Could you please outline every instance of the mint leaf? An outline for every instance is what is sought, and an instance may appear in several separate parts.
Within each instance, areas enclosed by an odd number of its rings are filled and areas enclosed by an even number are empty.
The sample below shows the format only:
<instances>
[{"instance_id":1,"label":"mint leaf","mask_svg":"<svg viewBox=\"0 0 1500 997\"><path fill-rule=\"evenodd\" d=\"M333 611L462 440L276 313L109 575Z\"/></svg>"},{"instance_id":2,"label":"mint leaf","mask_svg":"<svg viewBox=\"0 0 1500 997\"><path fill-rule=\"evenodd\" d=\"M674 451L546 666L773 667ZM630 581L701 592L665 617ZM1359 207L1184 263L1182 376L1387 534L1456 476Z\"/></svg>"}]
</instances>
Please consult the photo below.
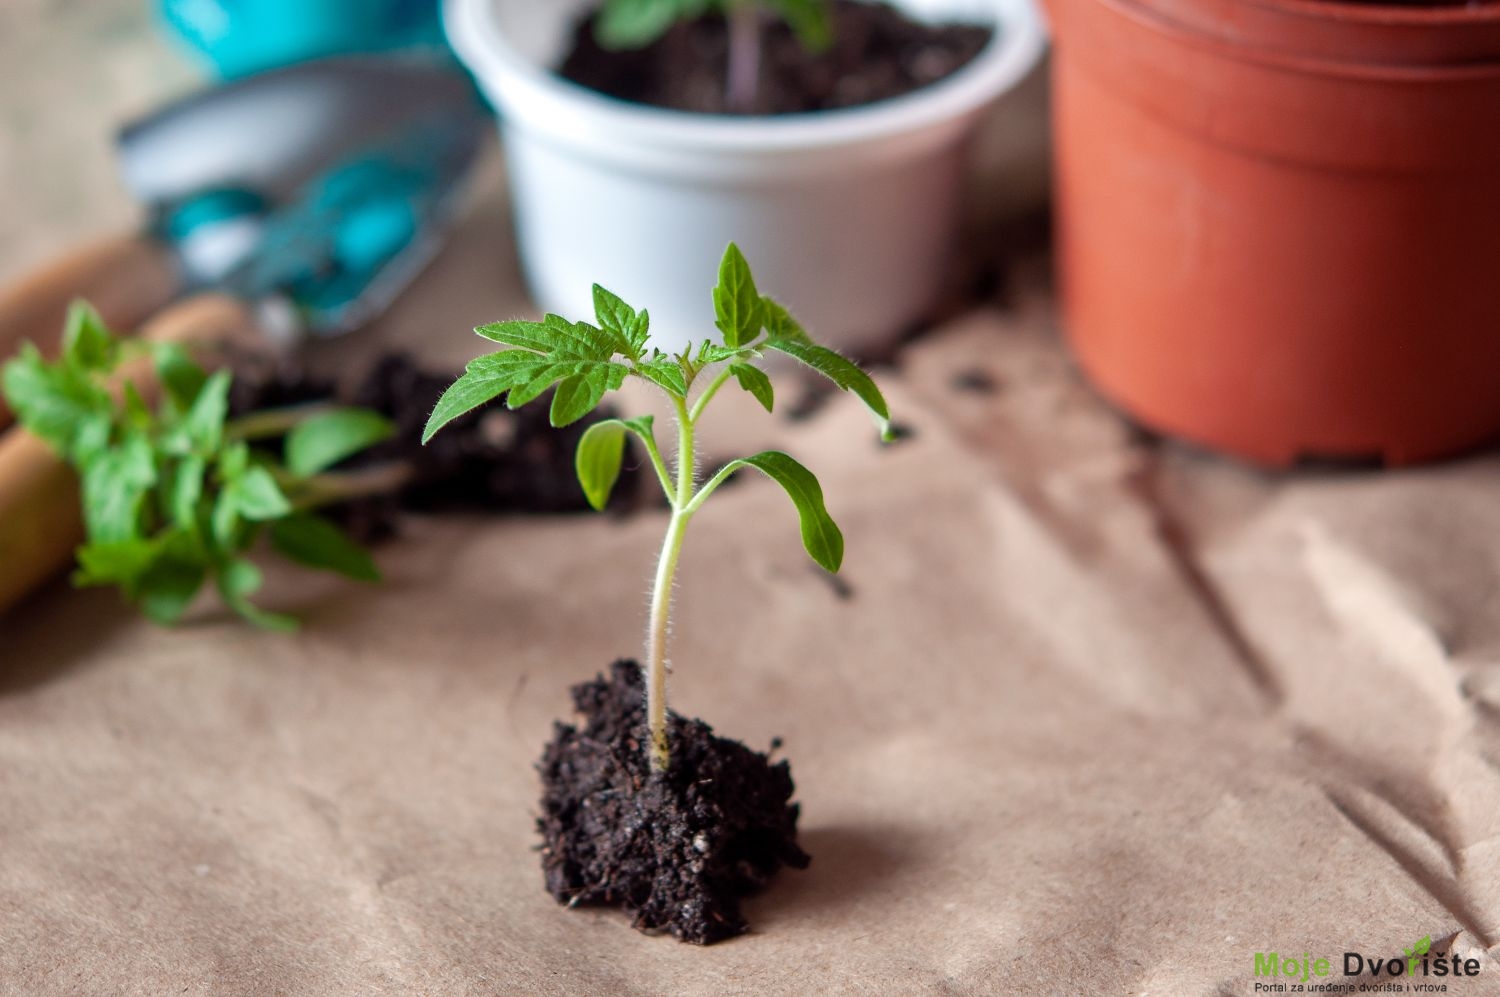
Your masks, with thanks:
<instances>
[{"instance_id":1,"label":"mint leaf","mask_svg":"<svg viewBox=\"0 0 1500 997\"><path fill-rule=\"evenodd\" d=\"M202 587L207 577L207 567L193 551L181 557L172 550L173 544L166 549L137 582L135 599L145 615L159 625L170 625L180 618Z\"/></svg>"},{"instance_id":2,"label":"mint leaf","mask_svg":"<svg viewBox=\"0 0 1500 997\"><path fill-rule=\"evenodd\" d=\"M762 314L761 301L748 263L736 244L730 243L721 260L717 285L713 291L717 327L723 334L724 345L732 349L751 342L758 336L762 328Z\"/></svg>"},{"instance_id":3,"label":"mint leaf","mask_svg":"<svg viewBox=\"0 0 1500 997\"><path fill-rule=\"evenodd\" d=\"M293 507L271 474L264 467L252 466L226 489L225 494L232 497L238 512L244 519L255 521L267 521L292 514Z\"/></svg>"},{"instance_id":4,"label":"mint leaf","mask_svg":"<svg viewBox=\"0 0 1500 997\"><path fill-rule=\"evenodd\" d=\"M193 400L181 418L162 434L162 446L170 453L178 455L193 453L205 456L218 450L224 442L224 427L228 412L228 394L232 376L228 370L221 370L206 378Z\"/></svg>"},{"instance_id":5,"label":"mint leaf","mask_svg":"<svg viewBox=\"0 0 1500 997\"><path fill-rule=\"evenodd\" d=\"M396 429L389 420L377 413L366 409L347 408L316 414L299 423L287 434L284 445L285 466L292 474L305 477L321 472L362 451L391 437Z\"/></svg>"},{"instance_id":6,"label":"mint leaf","mask_svg":"<svg viewBox=\"0 0 1500 997\"><path fill-rule=\"evenodd\" d=\"M68 312L62 340L62 357L67 365L86 371L104 370L113 367L117 344L114 336L107 329L97 311L86 302L79 300L72 303Z\"/></svg>"},{"instance_id":7,"label":"mint leaf","mask_svg":"<svg viewBox=\"0 0 1500 997\"><path fill-rule=\"evenodd\" d=\"M729 369L742 388L758 400L767 412L772 412L774 404L774 392L771 382L764 372L750 364L734 363Z\"/></svg>"},{"instance_id":8,"label":"mint leaf","mask_svg":"<svg viewBox=\"0 0 1500 997\"><path fill-rule=\"evenodd\" d=\"M874 415L883 440L890 441L892 436L888 406L883 396L868 374L851 361L832 350L804 338L767 339L766 346L789 355L822 374L840 388L856 395Z\"/></svg>"},{"instance_id":9,"label":"mint leaf","mask_svg":"<svg viewBox=\"0 0 1500 997\"><path fill-rule=\"evenodd\" d=\"M754 467L781 485L793 502L799 515L802 540L809 555L826 570L837 573L841 565L844 548L843 535L826 509L821 487L813 474L791 456L780 451L766 451L750 457L730 462L724 469L731 472L742 467Z\"/></svg>"},{"instance_id":10,"label":"mint leaf","mask_svg":"<svg viewBox=\"0 0 1500 997\"><path fill-rule=\"evenodd\" d=\"M380 574L371 556L349 538L333 523L322 517L307 513L297 513L276 521L270 526L269 537L274 547L290 559L307 567L336 572L359 581L379 582Z\"/></svg>"},{"instance_id":11,"label":"mint leaf","mask_svg":"<svg viewBox=\"0 0 1500 997\"><path fill-rule=\"evenodd\" d=\"M109 394L91 380L87 374L63 363L50 364L32 344L23 344L20 355L5 365L0 381L7 401L25 427L66 458L75 459L104 445L108 439L113 407Z\"/></svg>"},{"instance_id":12,"label":"mint leaf","mask_svg":"<svg viewBox=\"0 0 1500 997\"><path fill-rule=\"evenodd\" d=\"M208 377L204 369L191 359L186 350L173 342L158 345L154 352L153 363L158 377L164 387L165 395L175 412L185 412L198 397Z\"/></svg>"},{"instance_id":13,"label":"mint leaf","mask_svg":"<svg viewBox=\"0 0 1500 997\"><path fill-rule=\"evenodd\" d=\"M142 513L146 495L158 483L153 449L144 434L134 433L119 445L104 452L90 463L82 472L83 511L87 534L91 542L113 542L134 540L140 536Z\"/></svg>"},{"instance_id":14,"label":"mint leaf","mask_svg":"<svg viewBox=\"0 0 1500 997\"><path fill-rule=\"evenodd\" d=\"M282 632L293 632L298 629L298 623L294 618L281 614L266 612L250 603L248 598L263 586L263 573L249 560L237 559L220 566L216 574L216 584L225 603L246 620L263 629Z\"/></svg>"},{"instance_id":15,"label":"mint leaf","mask_svg":"<svg viewBox=\"0 0 1500 997\"><path fill-rule=\"evenodd\" d=\"M78 586L121 585L132 586L154 563L161 550L155 540L133 539L87 543L77 550L78 569L73 576L73 583Z\"/></svg>"}]
</instances>

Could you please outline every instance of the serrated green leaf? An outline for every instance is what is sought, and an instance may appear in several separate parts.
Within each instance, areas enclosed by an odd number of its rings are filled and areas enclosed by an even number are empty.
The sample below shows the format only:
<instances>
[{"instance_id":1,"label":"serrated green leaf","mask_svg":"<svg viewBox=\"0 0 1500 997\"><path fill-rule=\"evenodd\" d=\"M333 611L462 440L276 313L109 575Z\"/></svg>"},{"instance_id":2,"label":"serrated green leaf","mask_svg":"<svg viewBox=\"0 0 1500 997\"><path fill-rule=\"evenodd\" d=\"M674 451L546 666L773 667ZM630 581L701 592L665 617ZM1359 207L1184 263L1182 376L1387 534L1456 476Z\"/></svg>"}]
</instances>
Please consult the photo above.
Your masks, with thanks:
<instances>
[{"instance_id":1,"label":"serrated green leaf","mask_svg":"<svg viewBox=\"0 0 1500 997\"><path fill-rule=\"evenodd\" d=\"M631 356L635 359L639 359L642 355L649 338L650 322L649 309L642 309L635 317L629 327L625 331L627 340L631 348Z\"/></svg>"},{"instance_id":2,"label":"serrated green leaf","mask_svg":"<svg viewBox=\"0 0 1500 997\"><path fill-rule=\"evenodd\" d=\"M591 424L580 438L575 455L575 470L588 502L597 511L603 511L621 471L627 426L622 420L608 419Z\"/></svg>"},{"instance_id":3,"label":"serrated green leaf","mask_svg":"<svg viewBox=\"0 0 1500 997\"><path fill-rule=\"evenodd\" d=\"M62 357L66 364L85 371L99 371L111 369L115 364L116 340L107 328L98 312L85 301L75 300L70 306L66 320L62 342Z\"/></svg>"},{"instance_id":4,"label":"serrated green leaf","mask_svg":"<svg viewBox=\"0 0 1500 997\"><path fill-rule=\"evenodd\" d=\"M794 339L811 340L803 327L791 314L787 308L769 296L763 296L761 300L765 327L771 339Z\"/></svg>"},{"instance_id":5,"label":"serrated green leaf","mask_svg":"<svg viewBox=\"0 0 1500 997\"><path fill-rule=\"evenodd\" d=\"M697 352L696 361L699 365L704 365L747 356L755 351L744 349L730 349L705 339L700 345Z\"/></svg>"},{"instance_id":6,"label":"serrated green leaf","mask_svg":"<svg viewBox=\"0 0 1500 997\"><path fill-rule=\"evenodd\" d=\"M888 441L892 438L891 433L889 409L883 396L868 374L851 361L832 350L803 339L785 338L767 340L765 346L783 352L822 374L840 388L856 395L875 416L882 438Z\"/></svg>"},{"instance_id":7,"label":"serrated green leaf","mask_svg":"<svg viewBox=\"0 0 1500 997\"><path fill-rule=\"evenodd\" d=\"M5 365L0 380L7 401L22 425L67 459L75 460L91 449L96 450L108 440L113 404L110 396L83 372L63 364L50 364L32 344L24 344L19 355Z\"/></svg>"},{"instance_id":8,"label":"serrated green leaf","mask_svg":"<svg viewBox=\"0 0 1500 997\"><path fill-rule=\"evenodd\" d=\"M640 358L649 326L649 319L642 319L635 309L612 292L595 283L592 290L596 318L602 328L618 337L624 353L634 359Z\"/></svg>"},{"instance_id":9,"label":"serrated green leaf","mask_svg":"<svg viewBox=\"0 0 1500 997\"><path fill-rule=\"evenodd\" d=\"M388 418L367 409L347 408L320 413L297 424L285 437L284 458L287 469L294 475L306 477L323 471L393 435L395 428Z\"/></svg>"},{"instance_id":10,"label":"serrated green leaf","mask_svg":"<svg viewBox=\"0 0 1500 997\"><path fill-rule=\"evenodd\" d=\"M717 327L723 335L725 346L734 349L751 342L759 335L762 327L761 300L748 263L736 244L730 243L721 260L717 285L713 291Z\"/></svg>"},{"instance_id":11,"label":"serrated green leaf","mask_svg":"<svg viewBox=\"0 0 1500 997\"><path fill-rule=\"evenodd\" d=\"M619 333L605 330L584 322L573 322L554 314L546 314L543 321L544 330L553 337L552 356L559 359L565 358L581 360L608 361L625 348L624 337Z\"/></svg>"},{"instance_id":12,"label":"serrated green leaf","mask_svg":"<svg viewBox=\"0 0 1500 997\"><path fill-rule=\"evenodd\" d=\"M793 502L799 515L801 534L805 549L816 562L830 572L837 572L841 566L844 544L842 533L827 511L821 487L813 474L791 456L779 451L766 451L750 457L730 462L725 468L754 467L781 485Z\"/></svg>"},{"instance_id":13,"label":"serrated green leaf","mask_svg":"<svg viewBox=\"0 0 1500 997\"><path fill-rule=\"evenodd\" d=\"M476 372L471 370L463 375L443 393L427 422L423 432L422 443L426 444L438 430L453 420L491 401L508 390L515 382L514 377L507 373Z\"/></svg>"},{"instance_id":14,"label":"serrated green leaf","mask_svg":"<svg viewBox=\"0 0 1500 997\"><path fill-rule=\"evenodd\" d=\"M269 471L259 466L252 466L226 488L225 494L233 496L236 508L242 518L255 522L262 522L288 515L293 511L293 507Z\"/></svg>"},{"instance_id":15,"label":"serrated green leaf","mask_svg":"<svg viewBox=\"0 0 1500 997\"><path fill-rule=\"evenodd\" d=\"M544 353L550 352L553 347L553 337L543 323L530 321L514 320L480 326L474 330L478 335L496 342L532 351Z\"/></svg>"},{"instance_id":16,"label":"serrated green leaf","mask_svg":"<svg viewBox=\"0 0 1500 997\"><path fill-rule=\"evenodd\" d=\"M328 519L308 513L298 513L273 522L268 534L274 547L290 559L308 567L335 572L359 581L379 582L380 574L371 556Z\"/></svg>"},{"instance_id":17,"label":"serrated green leaf","mask_svg":"<svg viewBox=\"0 0 1500 997\"><path fill-rule=\"evenodd\" d=\"M193 361L185 349L174 343L165 343L157 346L153 353L153 363L158 377L165 389L164 394L176 412L185 412L198 397L208 377L207 373L200 365Z\"/></svg>"},{"instance_id":18,"label":"serrated green leaf","mask_svg":"<svg viewBox=\"0 0 1500 997\"><path fill-rule=\"evenodd\" d=\"M760 369L748 364L734 363L729 369L742 388L758 400L767 412L772 412L774 404L774 391L770 380Z\"/></svg>"},{"instance_id":19,"label":"serrated green leaf","mask_svg":"<svg viewBox=\"0 0 1500 997\"><path fill-rule=\"evenodd\" d=\"M292 632L298 628L298 623L294 618L281 614L267 612L249 603L249 597L259 590L263 583L263 574L253 563L243 559L236 559L226 563L219 568L215 579L221 595L227 605L252 624L271 631Z\"/></svg>"},{"instance_id":20,"label":"serrated green leaf","mask_svg":"<svg viewBox=\"0 0 1500 997\"><path fill-rule=\"evenodd\" d=\"M684 397L688 389L685 375L678 360L665 356L659 356L637 364L636 369L639 374L677 397Z\"/></svg>"},{"instance_id":21,"label":"serrated green leaf","mask_svg":"<svg viewBox=\"0 0 1500 997\"><path fill-rule=\"evenodd\" d=\"M81 471L84 519L90 543L130 541L139 538L144 500L158 481L153 449L144 434L132 433L118 445L99 454Z\"/></svg>"}]
</instances>

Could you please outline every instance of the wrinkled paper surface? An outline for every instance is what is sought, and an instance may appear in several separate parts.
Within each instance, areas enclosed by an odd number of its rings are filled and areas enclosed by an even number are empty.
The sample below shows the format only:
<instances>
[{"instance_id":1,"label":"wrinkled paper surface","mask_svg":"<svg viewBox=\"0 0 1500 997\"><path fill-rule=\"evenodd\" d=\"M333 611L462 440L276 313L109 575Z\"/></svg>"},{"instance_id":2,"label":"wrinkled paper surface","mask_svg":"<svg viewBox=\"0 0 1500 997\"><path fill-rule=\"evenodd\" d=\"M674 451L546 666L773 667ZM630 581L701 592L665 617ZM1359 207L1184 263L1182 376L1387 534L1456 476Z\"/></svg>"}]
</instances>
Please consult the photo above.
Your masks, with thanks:
<instances>
[{"instance_id":1,"label":"wrinkled paper surface","mask_svg":"<svg viewBox=\"0 0 1500 997\"><path fill-rule=\"evenodd\" d=\"M1395 957L1425 936L1486 966L1450 993L1496 993L1489 947L1500 937L1500 668L1500 462L1493 455L1404 473L1262 474L1136 434L1080 383L1059 342L1047 293L1036 286L1010 307L973 312L909 347L880 377L910 438L883 450L855 400L837 397L806 421L766 417L747 396L726 390L703 449L709 457L782 446L817 471L848 540L843 589L819 574L799 547L794 510L772 483L753 475L716 496L695 521L682 559L674 649L673 705L758 748L781 735L798 784L810 870L786 873L747 906L754 933L705 950L635 933L617 911L564 910L544 894L535 847L536 758L574 683L637 651L663 516L415 519L379 554L388 582L368 587L276 568L265 602L307 619L296 638L254 633L206 603L175 633L137 622L111 593L53 587L0 625L0 992L24 994L1253 994L1253 954ZM322 364L345 368L394 343L449 364L480 351L469 325L526 311L502 210L484 206L437 269L374 330L312 351Z\"/></svg>"}]
</instances>

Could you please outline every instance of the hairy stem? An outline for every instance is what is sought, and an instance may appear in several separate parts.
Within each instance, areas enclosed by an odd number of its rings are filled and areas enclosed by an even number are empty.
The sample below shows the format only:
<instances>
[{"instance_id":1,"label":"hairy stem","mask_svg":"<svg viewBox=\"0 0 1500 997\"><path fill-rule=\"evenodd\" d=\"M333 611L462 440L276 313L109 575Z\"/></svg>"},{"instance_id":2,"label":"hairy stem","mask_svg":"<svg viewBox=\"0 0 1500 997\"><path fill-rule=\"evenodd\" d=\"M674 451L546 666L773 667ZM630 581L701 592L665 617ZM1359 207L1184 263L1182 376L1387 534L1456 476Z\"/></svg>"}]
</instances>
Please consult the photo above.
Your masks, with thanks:
<instances>
[{"instance_id":1,"label":"hairy stem","mask_svg":"<svg viewBox=\"0 0 1500 997\"><path fill-rule=\"evenodd\" d=\"M683 399L673 397L679 431L675 494L669 494L673 511L662 546L653 587L647 639L647 720L650 743L650 761L652 772L664 772L670 764L670 748L668 743L666 691L667 651L673 583L685 533L694 512L688 509L693 497L694 473L694 421Z\"/></svg>"},{"instance_id":2,"label":"hairy stem","mask_svg":"<svg viewBox=\"0 0 1500 997\"><path fill-rule=\"evenodd\" d=\"M758 91L761 56L761 27L759 11L753 0L733 0L726 14L728 29L728 60L726 76L726 104L730 112L748 114L754 111Z\"/></svg>"}]
</instances>

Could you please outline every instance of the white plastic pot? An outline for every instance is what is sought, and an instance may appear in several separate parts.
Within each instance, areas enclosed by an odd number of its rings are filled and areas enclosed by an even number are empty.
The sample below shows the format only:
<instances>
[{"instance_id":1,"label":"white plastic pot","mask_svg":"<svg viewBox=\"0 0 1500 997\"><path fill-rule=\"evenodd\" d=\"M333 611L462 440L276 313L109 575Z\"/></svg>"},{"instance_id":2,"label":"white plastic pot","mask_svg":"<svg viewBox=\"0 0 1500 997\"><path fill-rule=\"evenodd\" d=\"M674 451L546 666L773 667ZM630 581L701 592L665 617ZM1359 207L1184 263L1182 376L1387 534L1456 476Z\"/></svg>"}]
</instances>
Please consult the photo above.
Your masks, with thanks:
<instances>
[{"instance_id":1,"label":"white plastic pot","mask_svg":"<svg viewBox=\"0 0 1500 997\"><path fill-rule=\"evenodd\" d=\"M535 301L549 311L580 318L592 312L591 285L597 281L652 314L653 345L670 350L714 332L710 291L725 244L737 241L754 267L761 290L778 298L822 341L847 348L872 347L921 317L943 283L958 222L967 141L986 106L1027 74L1044 48L1044 34L1032 0L895 0L895 5L920 18L992 24L997 36L973 62L943 81L905 96L860 108L780 117L738 118L649 108L596 94L551 72L564 58L575 24L597 0L447 0L445 12L449 38L500 114L522 264Z\"/></svg>"}]
</instances>

